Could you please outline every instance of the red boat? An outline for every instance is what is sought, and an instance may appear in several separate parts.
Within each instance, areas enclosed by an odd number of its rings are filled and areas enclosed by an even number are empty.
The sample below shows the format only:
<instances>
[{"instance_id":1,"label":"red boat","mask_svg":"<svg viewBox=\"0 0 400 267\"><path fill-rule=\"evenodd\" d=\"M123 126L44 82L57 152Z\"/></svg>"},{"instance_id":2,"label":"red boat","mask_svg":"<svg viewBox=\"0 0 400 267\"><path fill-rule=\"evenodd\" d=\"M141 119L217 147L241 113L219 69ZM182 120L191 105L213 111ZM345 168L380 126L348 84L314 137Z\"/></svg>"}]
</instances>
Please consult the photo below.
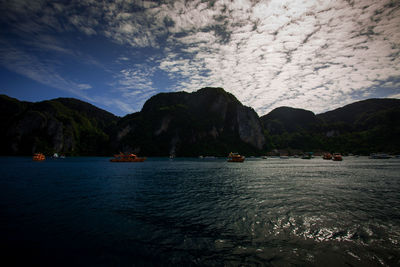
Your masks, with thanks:
<instances>
[{"instance_id":1,"label":"red boat","mask_svg":"<svg viewBox=\"0 0 400 267\"><path fill-rule=\"evenodd\" d=\"M329 153L324 153L323 155L323 159L326 160L331 160L332 159L332 155Z\"/></svg>"},{"instance_id":2,"label":"red boat","mask_svg":"<svg viewBox=\"0 0 400 267\"><path fill-rule=\"evenodd\" d=\"M45 158L44 154L40 153L35 153L33 156L33 161L44 161L45 159Z\"/></svg>"},{"instance_id":3,"label":"red boat","mask_svg":"<svg viewBox=\"0 0 400 267\"><path fill-rule=\"evenodd\" d=\"M342 161L343 159L341 154L339 153L334 153L333 156L333 161Z\"/></svg>"},{"instance_id":4,"label":"red boat","mask_svg":"<svg viewBox=\"0 0 400 267\"><path fill-rule=\"evenodd\" d=\"M138 157L134 154L125 154L121 153L113 156L115 157L112 159L110 159L110 162L143 162L147 159L145 158L140 158Z\"/></svg>"},{"instance_id":5,"label":"red boat","mask_svg":"<svg viewBox=\"0 0 400 267\"><path fill-rule=\"evenodd\" d=\"M244 162L245 158L245 157L240 155L237 153L233 153L231 152L228 156L228 162Z\"/></svg>"}]
</instances>

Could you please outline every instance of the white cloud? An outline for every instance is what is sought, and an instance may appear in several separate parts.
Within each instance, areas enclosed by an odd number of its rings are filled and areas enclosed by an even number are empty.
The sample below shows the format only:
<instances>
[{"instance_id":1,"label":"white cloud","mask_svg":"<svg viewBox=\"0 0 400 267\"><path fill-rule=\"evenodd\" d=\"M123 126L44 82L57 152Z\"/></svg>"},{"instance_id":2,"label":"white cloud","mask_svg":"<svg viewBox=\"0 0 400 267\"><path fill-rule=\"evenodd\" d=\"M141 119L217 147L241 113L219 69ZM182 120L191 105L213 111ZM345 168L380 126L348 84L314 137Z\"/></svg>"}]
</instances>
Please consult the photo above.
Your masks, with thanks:
<instances>
[{"instance_id":1,"label":"white cloud","mask_svg":"<svg viewBox=\"0 0 400 267\"><path fill-rule=\"evenodd\" d=\"M253 107L261 116L277 106L286 105L309 109L317 113L358 100L361 96L368 97L371 89L381 84L385 88L391 88L390 80L400 76L400 2L385 0L335 1L243 0L239 1L221 0L206 2L200 0L186 1L163 1L162 5L155 1L71 1L67 4L38 1L31 5L26 1L9 2L5 19L16 22L15 30L20 33L42 33L51 29L55 31L79 31L89 36L102 35L120 44L129 45L132 49L149 47L160 51L150 67L142 62L136 62L124 50L115 61L126 66L122 71L113 74L115 81L110 85L119 96L142 104L144 98L161 90L154 85L156 69L164 71L176 84L169 90L180 90L193 91L205 86L220 86L232 93L245 104ZM9 67L29 77L44 77L31 69L27 70L8 60ZM41 45L43 49L66 53L71 51L52 41L50 45ZM30 19L24 22L18 18L24 16ZM67 18L62 25L59 18ZM58 76L54 71L52 77ZM135 62L134 66L127 64Z\"/></svg>"},{"instance_id":2,"label":"white cloud","mask_svg":"<svg viewBox=\"0 0 400 267\"><path fill-rule=\"evenodd\" d=\"M395 98L400 99L400 92L399 94L395 94L387 96L390 98Z\"/></svg>"},{"instance_id":3,"label":"white cloud","mask_svg":"<svg viewBox=\"0 0 400 267\"><path fill-rule=\"evenodd\" d=\"M82 90L87 90L92 88L92 86L88 84L77 84L77 87Z\"/></svg>"},{"instance_id":4,"label":"white cloud","mask_svg":"<svg viewBox=\"0 0 400 267\"><path fill-rule=\"evenodd\" d=\"M76 83L65 78L55 71L53 67L53 62L47 62L40 59L33 55L29 54L24 51L14 47L10 47L8 43L0 41L0 65L1 65L14 72L27 77L42 84L65 91L69 92L91 102L92 98L82 91L92 88L89 84L82 84Z\"/></svg>"},{"instance_id":5,"label":"white cloud","mask_svg":"<svg viewBox=\"0 0 400 267\"><path fill-rule=\"evenodd\" d=\"M182 60L179 54L172 55L161 61L160 68L170 73L172 77L184 76L185 81L178 83L177 89L196 90L202 86L208 85L221 86L235 94L242 102L255 108L261 116L276 106L287 104L320 112L357 100L355 96L366 92L380 81L384 81L392 77L399 77L400 57L393 56L400 52L400 39L398 28L395 24L400 25L400 8L385 6L390 1L361 1L352 6L344 1L325 1L322 6L318 1L290 2L273 1L267 2L261 1L252 6L246 0L239 5L228 5L231 13L226 21L226 30L230 35L229 41L225 43L219 42L217 33L210 31L205 32L200 30L207 27L202 20L198 21L198 31L190 32L194 23L178 24L190 33L183 37L173 38L170 43L180 43L186 45L185 52L193 55L193 60ZM179 14L182 22L186 16L194 17L196 13L202 18L203 11L192 8L190 12ZM208 26L217 23L212 17L207 16ZM209 72L204 78L199 73L203 71ZM168 12L164 8L164 12L173 17L173 11ZM217 1L216 6L221 2Z\"/></svg>"}]
</instances>

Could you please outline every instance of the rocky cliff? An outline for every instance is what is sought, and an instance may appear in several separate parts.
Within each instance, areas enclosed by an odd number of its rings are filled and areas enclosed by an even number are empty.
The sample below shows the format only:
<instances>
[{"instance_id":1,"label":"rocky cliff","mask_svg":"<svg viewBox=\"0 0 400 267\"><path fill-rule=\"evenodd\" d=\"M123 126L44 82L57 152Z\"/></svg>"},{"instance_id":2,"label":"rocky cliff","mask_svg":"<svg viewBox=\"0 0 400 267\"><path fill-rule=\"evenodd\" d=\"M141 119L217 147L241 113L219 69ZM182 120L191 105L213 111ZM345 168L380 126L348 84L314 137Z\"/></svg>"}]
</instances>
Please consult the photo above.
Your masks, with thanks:
<instances>
[{"instance_id":1,"label":"rocky cliff","mask_svg":"<svg viewBox=\"0 0 400 267\"><path fill-rule=\"evenodd\" d=\"M75 99L61 98L36 103L22 102L4 95L0 97L1 111L0 124L2 128L1 137L1 155L28 155L40 151L50 155L55 152L70 155L108 155L119 151L128 152L134 152L148 156L163 156L172 154L178 156L219 155L224 156L231 151L238 151L242 153L258 154L265 144L263 132L258 116L253 109L243 106L233 95L226 92L221 88L205 88L193 93L180 92L174 93L163 93L154 96L147 101L140 112L120 118L89 104Z\"/></svg>"},{"instance_id":2,"label":"rocky cliff","mask_svg":"<svg viewBox=\"0 0 400 267\"><path fill-rule=\"evenodd\" d=\"M34 103L26 102L21 102L16 99L1 95L0 98L0 111L1 115L0 120L1 129L0 136L1 155L28 155L39 151L49 154L56 153L71 155L103 155L109 153L109 133L116 123L118 118L112 114L89 104L76 99L66 98L62 98Z\"/></svg>"},{"instance_id":3,"label":"rocky cliff","mask_svg":"<svg viewBox=\"0 0 400 267\"><path fill-rule=\"evenodd\" d=\"M141 112L129 115L121 119L118 124L118 131L115 135L115 146L122 150L129 150L148 155L168 155L172 154L180 156L215 155L225 155L231 151L236 151L252 153L256 153L262 149L265 143L261 124L257 115L253 109L244 106L231 94L226 92L221 88L204 88L196 92L190 93L183 92L158 94L149 99L144 105Z\"/></svg>"},{"instance_id":4,"label":"rocky cliff","mask_svg":"<svg viewBox=\"0 0 400 267\"><path fill-rule=\"evenodd\" d=\"M156 94L147 101L140 112L134 113L121 118L85 102L69 98L61 98L34 103L21 101L0 94L0 155L30 155L35 152L43 152L48 155L55 153L70 155L110 155L117 152L133 152L146 156L166 156L170 155L183 156L214 155L225 156L233 150L246 155L258 154L275 149L294 149L306 151L319 150L365 154L376 152L400 153L400 99L373 99L357 102L323 114L316 115L310 111L285 107L277 108L260 119L253 109L242 105L234 96L220 88L204 88L192 93L182 92Z\"/></svg>"}]
</instances>

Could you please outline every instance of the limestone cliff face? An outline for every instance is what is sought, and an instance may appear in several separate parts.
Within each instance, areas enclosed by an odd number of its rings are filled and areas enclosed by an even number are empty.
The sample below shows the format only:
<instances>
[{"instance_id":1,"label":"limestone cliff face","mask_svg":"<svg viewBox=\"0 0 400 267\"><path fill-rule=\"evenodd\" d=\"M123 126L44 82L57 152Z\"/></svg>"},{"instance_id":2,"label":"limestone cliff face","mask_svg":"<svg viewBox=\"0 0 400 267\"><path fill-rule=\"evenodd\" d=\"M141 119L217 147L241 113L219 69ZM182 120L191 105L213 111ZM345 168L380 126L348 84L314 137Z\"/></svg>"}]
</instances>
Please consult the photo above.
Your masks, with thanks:
<instances>
[{"instance_id":1,"label":"limestone cliff face","mask_svg":"<svg viewBox=\"0 0 400 267\"><path fill-rule=\"evenodd\" d=\"M6 138L9 142L9 147L11 150L12 154L30 154L39 151L48 151L51 153L58 153L69 152L74 145L74 136L68 134L67 130L64 134L64 124L51 115L33 110L29 110L20 115L20 119L16 118L13 124L5 131Z\"/></svg>"},{"instance_id":2,"label":"limestone cliff face","mask_svg":"<svg viewBox=\"0 0 400 267\"><path fill-rule=\"evenodd\" d=\"M265 140L262 127L258 116L255 111L247 107L242 106L238 107L237 116L237 120L239 128L239 135L242 141L251 144L258 149L262 149L265 143Z\"/></svg>"},{"instance_id":3,"label":"limestone cliff face","mask_svg":"<svg viewBox=\"0 0 400 267\"><path fill-rule=\"evenodd\" d=\"M3 130L1 134L1 148L0 153L4 155L29 155L35 152L43 152L50 155L56 152L69 155L108 155L119 151L136 153L149 156L160 156L172 154L179 156L217 155L224 156L233 150L245 154L257 154L263 147L265 142L260 121L256 113L251 108L244 106L231 94L226 92L221 88L204 88L196 92L190 93L185 92L163 93L151 97L144 105L142 111L118 118L111 114L79 100L62 98L35 103L23 102L4 96L0 96L0 125Z\"/></svg>"},{"instance_id":4,"label":"limestone cliff face","mask_svg":"<svg viewBox=\"0 0 400 267\"><path fill-rule=\"evenodd\" d=\"M108 147L108 135L104 132L108 125L112 125L113 121L116 121L117 117L105 111L99 109L87 103L74 99L61 98L48 101L34 103L26 102L21 102L15 99L0 95L1 112L0 121L0 125L2 129L0 133L0 154L7 155L30 155L35 152L42 152L48 155L55 153L59 153L71 155L98 155L106 153L104 149Z\"/></svg>"},{"instance_id":5,"label":"limestone cliff face","mask_svg":"<svg viewBox=\"0 0 400 267\"><path fill-rule=\"evenodd\" d=\"M221 88L204 88L196 92L190 93L183 92L158 94L148 100L143 107L142 111L134 116L130 115L122 119L118 126L119 129L127 129L128 125L132 129L129 133L125 133L124 138L119 141L120 147L127 144L134 148L139 149L141 154L152 155L162 155L175 154L179 156L215 155L225 155L231 151L255 153L263 148L265 142L261 124L257 115L251 108L243 106L233 95L226 92Z\"/></svg>"}]
</instances>

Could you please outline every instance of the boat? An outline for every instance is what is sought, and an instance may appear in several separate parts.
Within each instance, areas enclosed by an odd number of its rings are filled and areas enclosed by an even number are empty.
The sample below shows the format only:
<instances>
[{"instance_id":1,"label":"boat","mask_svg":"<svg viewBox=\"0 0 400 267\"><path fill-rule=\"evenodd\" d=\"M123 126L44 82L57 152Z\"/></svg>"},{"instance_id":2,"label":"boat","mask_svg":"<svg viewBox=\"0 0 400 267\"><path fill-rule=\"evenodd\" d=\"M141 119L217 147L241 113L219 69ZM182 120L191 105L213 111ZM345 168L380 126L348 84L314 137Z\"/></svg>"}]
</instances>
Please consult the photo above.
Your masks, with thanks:
<instances>
[{"instance_id":1,"label":"boat","mask_svg":"<svg viewBox=\"0 0 400 267\"><path fill-rule=\"evenodd\" d=\"M110 159L110 162L143 162L147 159L145 158L140 158L138 157L134 154L125 154L121 153L113 156L115 157L112 159Z\"/></svg>"},{"instance_id":2,"label":"boat","mask_svg":"<svg viewBox=\"0 0 400 267\"><path fill-rule=\"evenodd\" d=\"M40 153L34 153L33 158L32 157L33 161L44 161L45 159L45 158L44 154Z\"/></svg>"},{"instance_id":3,"label":"boat","mask_svg":"<svg viewBox=\"0 0 400 267\"><path fill-rule=\"evenodd\" d=\"M313 157L313 152L305 152L302 156L301 158L304 159L312 159Z\"/></svg>"},{"instance_id":4,"label":"boat","mask_svg":"<svg viewBox=\"0 0 400 267\"><path fill-rule=\"evenodd\" d=\"M372 154L368 157L371 159L389 159L392 157L387 154L381 153L375 153L373 154Z\"/></svg>"},{"instance_id":5,"label":"boat","mask_svg":"<svg viewBox=\"0 0 400 267\"><path fill-rule=\"evenodd\" d=\"M244 162L245 158L245 157L240 155L237 153L235 153L231 152L230 154L229 152L228 158L228 162Z\"/></svg>"},{"instance_id":6,"label":"boat","mask_svg":"<svg viewBox=\"0 0 400 267\"><path fill-rule=\"evenodd\" d=\"M324 153L322 158L325 160L331 160L332 158L332 154L330 153Z\"/></svg>"},{"instance_id":7,"label":"boat","mask_svg":"<svg viewBox=\"0 0 400 267\"><path fill-rule=\"evenodd\" d=\"M343 159L341 154L339 153L334 153L332 159L334 161L342 161Z\"/></svg>"}]
</instances>

